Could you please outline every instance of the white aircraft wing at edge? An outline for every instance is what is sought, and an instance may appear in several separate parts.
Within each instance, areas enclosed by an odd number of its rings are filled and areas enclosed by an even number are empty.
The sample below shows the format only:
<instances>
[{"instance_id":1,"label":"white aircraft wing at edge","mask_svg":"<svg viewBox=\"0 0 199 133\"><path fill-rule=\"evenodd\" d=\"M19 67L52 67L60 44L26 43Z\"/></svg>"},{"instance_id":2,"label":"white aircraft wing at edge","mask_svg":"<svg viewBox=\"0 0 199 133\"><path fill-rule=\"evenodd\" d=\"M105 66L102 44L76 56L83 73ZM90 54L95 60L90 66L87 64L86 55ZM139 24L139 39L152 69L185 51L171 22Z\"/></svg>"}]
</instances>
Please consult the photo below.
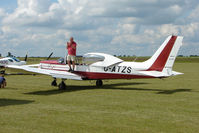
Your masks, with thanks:
<instances>
[{"instance_id":1,"label":"white aircraft wing at edge","mask_svg":"<svg viewBox=\"0 0 199 133\"><path fill-rule=\"evenodd\" d=\"M37 68L31 67L28 65L19 66L13 65L7 65L8 68L20 69L25 70L31 72L39 73L42 74L49 75L55 78L69 79L78 80L82 80L82 77L76 74L65 71L60 71L50 70Z\"/></svg>"}]
</instances>

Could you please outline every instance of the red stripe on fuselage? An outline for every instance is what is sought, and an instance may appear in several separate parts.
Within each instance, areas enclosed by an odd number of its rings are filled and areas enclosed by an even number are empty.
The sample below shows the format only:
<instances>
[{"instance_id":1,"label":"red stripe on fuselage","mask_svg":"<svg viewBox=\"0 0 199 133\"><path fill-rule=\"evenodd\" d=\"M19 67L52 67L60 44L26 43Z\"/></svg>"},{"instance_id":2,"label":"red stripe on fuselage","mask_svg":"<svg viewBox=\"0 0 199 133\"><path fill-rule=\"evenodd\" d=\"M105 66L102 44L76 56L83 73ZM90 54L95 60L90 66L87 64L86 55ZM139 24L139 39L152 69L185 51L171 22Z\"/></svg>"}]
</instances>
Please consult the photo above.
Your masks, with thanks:
<instances>
[{"instance_id":1,"label":"red stripe on fuselage","mask_svg":"<svg viewBox=\"0 0 199 133\"><path fill-rule=\"evenodd\" d=\"M131 74L127 74L111 73L107 73L93 72L77 71L75 71L74 74L76 74L82 77L84 77L83 79L93 80L102 79L129 79L144 78L155 78L151 76L133 75ZM67 70L55 69L46 69L49 70L61 71L65 71Z\"/></svg>"},{"instance_id":2,"label":"red stripe on fuselage","mask_svg":"<svg viewBox=\"0 0 199 133\"><path fill-rule=\"evenodd\" d=\"M40 63L47 64L54 64L61 65L65 65L67 64L62 64L60 63L56 60L46 60L44 61L40 61Z\"/></svg>"},{"instance_id":3,"label":"red stripe on fuselage","mask_svg":"<svg viewBox=\"0 0 199 133\"><path fill-rule=\"evenodd\" d=\"M101 79L129 79L144 78L155 78L151 76L148 76L137 75L127 74L122 74L106 73L102 73L90 72L86 72L78 71L74 73L83 77L86 77L86 79L94 79L92 80Z\"/></svg>"},{"instance_id":4,"label":"red stripe on fuselage","mask_svg":"<svg viewBox=\"0 0 199 133\"><path fill-rule=\"evenodd\" d=\"M152 70L158 71L162 71L170 54L171 51L177 38L177 36L172 36L171 38L163 50L155 61L152 65L147 71L154 71Z\"/></svg>"}]
</instances>

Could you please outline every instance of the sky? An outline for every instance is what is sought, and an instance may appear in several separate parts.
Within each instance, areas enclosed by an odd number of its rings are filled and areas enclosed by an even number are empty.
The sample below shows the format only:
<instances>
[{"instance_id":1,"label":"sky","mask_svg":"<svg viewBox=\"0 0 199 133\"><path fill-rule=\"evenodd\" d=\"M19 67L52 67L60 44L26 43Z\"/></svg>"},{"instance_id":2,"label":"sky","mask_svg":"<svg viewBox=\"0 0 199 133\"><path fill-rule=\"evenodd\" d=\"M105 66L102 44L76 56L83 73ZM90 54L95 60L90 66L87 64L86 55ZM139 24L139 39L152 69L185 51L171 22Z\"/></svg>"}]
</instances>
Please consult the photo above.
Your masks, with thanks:
<instances>
[{"instance_id":1,"label":"sky","mask_svg":"<svg viewBox=\"0 0 199 133\"><path fill-rule=\"evenodd\" d=\"M54 52L54 56L66 56L65 44L72 35L77 43L77 54L80 55L90 52L100 52L115 55L125 55L148 56L152 55L169 35L175 35L184 36L183 45L178 53L185 56L190 55L199 55L199 4L198 0L0 0L0 53L6 56L8 51L17 56L24 56L27 52L29 56L47 56L52 52Z\"/></svg>"}]
</instances>

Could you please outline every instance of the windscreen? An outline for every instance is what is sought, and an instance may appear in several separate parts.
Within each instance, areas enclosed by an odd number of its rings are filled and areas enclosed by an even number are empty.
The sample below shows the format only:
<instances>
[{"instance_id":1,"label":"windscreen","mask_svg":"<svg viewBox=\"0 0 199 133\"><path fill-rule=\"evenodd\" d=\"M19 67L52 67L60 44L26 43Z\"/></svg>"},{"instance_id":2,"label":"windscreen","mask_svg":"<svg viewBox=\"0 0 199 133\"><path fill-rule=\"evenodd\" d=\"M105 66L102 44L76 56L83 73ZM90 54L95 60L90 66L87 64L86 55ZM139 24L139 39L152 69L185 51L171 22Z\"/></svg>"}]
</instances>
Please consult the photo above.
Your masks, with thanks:
<instances>
[{"instance_id":1,"label":"windscreen","mask_svg":"<svg viewBox=\"0 0 199 133\"><path fill-rule=\"evenodd\" d=\"M12 59L16 61L16 62L20 62L20 60L14 57Z\"/></svg>"}]
</instances>

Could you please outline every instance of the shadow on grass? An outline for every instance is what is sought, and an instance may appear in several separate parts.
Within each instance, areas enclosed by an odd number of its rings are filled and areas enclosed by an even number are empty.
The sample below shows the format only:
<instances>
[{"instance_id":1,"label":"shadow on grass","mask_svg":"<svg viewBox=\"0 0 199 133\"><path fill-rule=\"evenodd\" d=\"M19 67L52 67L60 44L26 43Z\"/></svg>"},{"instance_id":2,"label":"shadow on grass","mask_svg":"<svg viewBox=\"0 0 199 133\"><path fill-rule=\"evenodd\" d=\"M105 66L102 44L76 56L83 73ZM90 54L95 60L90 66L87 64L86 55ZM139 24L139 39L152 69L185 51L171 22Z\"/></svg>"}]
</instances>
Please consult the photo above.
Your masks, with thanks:
<instances>
[{"instance_id":1,"label":"shadow on grass","mask_svg":"<svg viewBox=\"0 0 199 133\"><path fill-rule=\"evenodd\" d=\"M191 92L191 89L176 89L172 90L163 90L156 93L158 94L171 94L181 92Z\"/></svg>"},{"instance_id":2,"label":"shadow on grass","mask_svg":"<svg viewBox=\"0 0 199 133\"><path fill-rule=\"evenodd\" d=\"M103 87L91 86L78 86L70 85L72 86L67 86L66 90L59 90L58 88L54 90L51 90L37 91L25 93L23 94L39 95L51 95L58 94L66 92L71 92L78 91L87 90L102 89L119 89L115 87L118 87L116 86L133 85L148 84L150 83L146 83L138 82L140 83L135 83L129 82L131 83L122 83L108 84L101 86ZM128 90L132 90L130 87ZM123 90L122 88L121 90Z\"/></svg>"},{"instance_id":3,"label":"shadow on grass","mask_svg":"<svg viewBox=\"0 0 199 133\"><path fill-rule=\"evenodd\" d=\"M18 90L18 88L4 87L6 88L0 88L0 90Z\"/></svg>"},{"instance_id":4,"label":"shadow on grass","mask_svg":"<svg viewBox=\"0 0 199 133\"><path fill-rule=\"evenodd\" d=\"M139 82L135 83L129 82L131 83L119 83L111 84L107 84L101 87L91 86L67 86L67 89L65 90L57 90L59 89L51 90L37 91L25 93L23 94L38 95L52 95L68 92L72 92L86 90L102 89L113 90L123 90L146 91L152 91L157 93L155 94L172 94L180 92L191 92L191 89L180 89L170 90L154 89L135 88L127 87L129 88L125 87L117 87L120 86L124 86L137 85L148 84L150 83L145 83Z\"/></svg>"},{"instance_id":5,"label":"shadow on grass","mask_svg":"<svg viewBox=\"0 0 199 133\"><path fill-rule=\"evenodd\" d=\"M29 100L24 100L10 99L6 99L2 98L4 99L0 98L0 107L13 105L17 105L28 104L33 102L35 101Z\"/></svg>"}]
</instances>

